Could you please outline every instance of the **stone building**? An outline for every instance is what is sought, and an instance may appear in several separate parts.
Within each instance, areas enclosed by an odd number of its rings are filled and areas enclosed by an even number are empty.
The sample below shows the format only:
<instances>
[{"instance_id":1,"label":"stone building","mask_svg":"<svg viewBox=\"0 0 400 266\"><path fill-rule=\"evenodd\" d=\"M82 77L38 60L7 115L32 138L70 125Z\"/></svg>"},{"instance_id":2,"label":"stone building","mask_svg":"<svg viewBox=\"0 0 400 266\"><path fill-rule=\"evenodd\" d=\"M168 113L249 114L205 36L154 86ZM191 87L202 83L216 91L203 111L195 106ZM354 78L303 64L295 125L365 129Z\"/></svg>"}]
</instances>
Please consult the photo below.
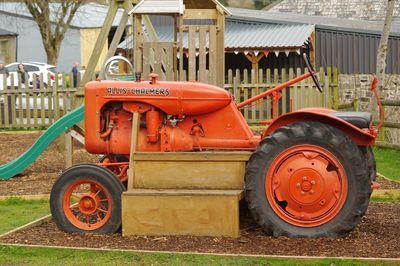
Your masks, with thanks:
<instances>
[{"instance_id":1,"label":"stone building","mask_svg":"<svg viewBox=\"0 0 400 266\"><path fill-rule=\"evenodd\" d=\"M268 7L269 11L278 12L302 14L306 15L331 17L349 19L375 21L380 21L384 19L386 10L386 5L383 5L384 1L378 0L317 0L319 1L311 0L304 0L300 1L294 0L285 0L281 1L277 1L273 7ZM395 4L394 13L394 20L400 21L400 3L398 0Z\"/></svg>"}]
</instances>

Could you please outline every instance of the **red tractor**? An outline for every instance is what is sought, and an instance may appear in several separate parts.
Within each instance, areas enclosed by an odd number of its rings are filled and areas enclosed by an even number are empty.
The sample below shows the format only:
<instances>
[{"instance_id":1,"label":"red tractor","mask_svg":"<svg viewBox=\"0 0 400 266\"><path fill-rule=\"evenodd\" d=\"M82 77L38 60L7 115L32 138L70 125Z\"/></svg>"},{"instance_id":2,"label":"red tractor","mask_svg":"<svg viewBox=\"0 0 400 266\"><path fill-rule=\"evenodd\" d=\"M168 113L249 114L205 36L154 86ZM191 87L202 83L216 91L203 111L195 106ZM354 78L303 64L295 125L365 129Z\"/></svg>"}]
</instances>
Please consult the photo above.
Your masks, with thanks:
<instances>
[{"instance_id":1,"label":"red tractor","mask_svg":"<svg viewBox=\"0 0 400 266\"><path fill-rule=\"evenodd\" d=\"M51 193L51 209L55 222L63 231L84 233L89 232L102 233L115 232L121 227L121 195L124 190L129 164L133 113L140 113L140 125L137 136L137 152L173 152L230 151L245 150L253 152L246 166L245 183L245 196L253 217L266 233L276 236L284 235L294 237L336 236L346 234L356 226L367 209L376 174L374 156L371 149L378 132L372 125L370 113L358 112L342 112L321 108L308 108L278 116L278 102L281 97L280 90L309 77L313 78L319 90L321 89L314 71L306 59L309 72L239 104L235 103L234 98L230 93L218 87L196 82L159 82L153 74L150 81L90 81L85 87L85 144L88 152L105 155L99 164L85 164L73 166L62 173L56 182ZM270 96L273 100L272 111L274 120L262 122L268 125L262 136L254 135L239 109Z\"/></svg>"}]
</instances>

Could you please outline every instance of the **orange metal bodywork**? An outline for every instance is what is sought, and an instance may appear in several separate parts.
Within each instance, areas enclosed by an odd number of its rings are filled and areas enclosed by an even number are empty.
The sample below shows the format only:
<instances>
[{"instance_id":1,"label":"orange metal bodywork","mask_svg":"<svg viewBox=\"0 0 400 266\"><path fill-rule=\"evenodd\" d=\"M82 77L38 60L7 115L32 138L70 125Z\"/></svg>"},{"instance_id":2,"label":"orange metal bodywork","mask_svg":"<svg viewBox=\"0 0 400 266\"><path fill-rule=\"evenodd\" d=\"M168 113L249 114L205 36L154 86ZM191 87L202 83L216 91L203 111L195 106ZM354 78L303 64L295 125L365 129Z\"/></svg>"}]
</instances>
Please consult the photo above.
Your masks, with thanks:
<instances>
[{"instance_id":1,"label":"orange metal bodywork","mask_svg":"<svg viewBox=\"0 0 400 266\"><path fill-rule=\"evenodd\" d=\"M132 123L132 112L141 112L142 125L139 130L137 150L153 152L162 151L186 151L210 149L235 150L253 150L260 140L260 136L254 136L229 93L221 88L206 84L190 82L159 82L155 83L145 82L101 81L87 83L85 90L85 138L86 148L89 152L97 154L129 154ZM156 136L155 132L159 132L159 136Z\"/></svg>"},{"instance_id":2,"label":"orange metal bodywork","mask_svg":"<svg viewBox=\"0 0 400 266\"><path fill-rule=\"evenodd\" d=\"M353 125L337 117L330 115L331 113L336 112L335 110L323 108L306 108L294 112L285 114L279 117L279 118L272 122L263 135L263 137L268 135L278 128L284 126L288 124L305 121L312 121L319 122L330 125L339 129L352 139L357 145L366 146L370 146L374 144L375 140L376 134L372 128L364 130L360 129Z\"/></svg>"}]
</instances>

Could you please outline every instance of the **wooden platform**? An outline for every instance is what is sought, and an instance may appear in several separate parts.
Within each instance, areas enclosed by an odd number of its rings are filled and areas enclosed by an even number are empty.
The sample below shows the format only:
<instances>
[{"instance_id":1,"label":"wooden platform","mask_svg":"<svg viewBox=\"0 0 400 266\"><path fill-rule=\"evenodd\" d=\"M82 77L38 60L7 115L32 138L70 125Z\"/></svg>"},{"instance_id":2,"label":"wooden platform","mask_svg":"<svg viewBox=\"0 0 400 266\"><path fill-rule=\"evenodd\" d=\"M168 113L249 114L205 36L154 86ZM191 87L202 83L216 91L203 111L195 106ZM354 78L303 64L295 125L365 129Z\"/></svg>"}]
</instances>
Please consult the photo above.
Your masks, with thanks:
<instances>
[{"instance_id":1,"label":"wooden platform","mask_svg":"<svg viewBox=\"0 0 400 266\"><path fill-rule=\"evenodd\" d=\"M122 232L124 236L133 235L186 235L209 236L220 236L239 237L239 201L243 196L245 166L251 154L250 152L172 152L144 153L136 152L137 142L137 134L140 124L140 117L139 113L134 113L132 119L132 129L127 191L122 194Z\"/></svg>"},{"instance_id":2,"label":"wooden platform","mask_svg":"<svg viewBox=\"0 0 400 266\"><path fill-rule=\"evenodd\" d=\"M122 194L122 231L124 236L133 235L185 235L208 236L220 236L239 237L239 213L238 202L243 196L243 190L199 190L169 189L165 190L143 189L132 189Z\"/></svg>"},{"instance_id":3,"label":"wooden platform","mask_svg":"<svg viewBox=\"0 0 400 266\"><path fill-rule=\"evenodd\" d=\"M133 157L134 163L134 173L131 188L168 189L243 189L244 183L245 165L251 154L250 152L180 152L176 153L135 153Z\"/></svg>"}]
</instances>

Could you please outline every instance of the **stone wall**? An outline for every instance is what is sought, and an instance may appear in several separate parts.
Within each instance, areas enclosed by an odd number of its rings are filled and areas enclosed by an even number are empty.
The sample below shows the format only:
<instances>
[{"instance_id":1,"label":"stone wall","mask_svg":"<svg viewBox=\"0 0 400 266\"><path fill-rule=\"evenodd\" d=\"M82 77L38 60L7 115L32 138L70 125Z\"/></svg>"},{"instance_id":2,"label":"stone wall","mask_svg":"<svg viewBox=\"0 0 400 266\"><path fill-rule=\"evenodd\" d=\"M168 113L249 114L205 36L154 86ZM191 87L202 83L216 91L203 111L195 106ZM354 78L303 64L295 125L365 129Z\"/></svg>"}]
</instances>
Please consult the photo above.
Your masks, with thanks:
<instances>
[{"instance_id":1,"label":"stone wall","mask_svg":"<svg viewBox=\"0 0 400 266\"><path fill-rule=\"evenodd\" d=\"M373 77L373 75L357 74L359 75L349 74L350 75L341 74L339 77L339 104L352 103L356 98L358 101L359 111L365 111L370 112L375 100L370 88ZM388 100L393 100L400 101L400 75L395 75L386 75L383 83L385 88L382 92L381 99ZM385 121L388 122L400 123L400 107L385 106ZM388 128L385 131L385 141L392 144L400 145L400 129ZM377 116L378 110L374 110L375 116Z\"/></svg>"},{"instance_id":2,"label":"stone wall","mask_svg":"<svg viewBox=\"0 0 400 266\"><path fill-rule=\"evenodd\" d=\"M270 11L302 14L307 15L327 16L331 17L360 20L384 20L386 9L385 1L379 0L323 0L319 1L311 0L304 0L300 1L296 0L284 0L279 3L270 9ZM400 1L397 1L394 9L394 20L400 21Z\"/></svg>"}]
</instances>

